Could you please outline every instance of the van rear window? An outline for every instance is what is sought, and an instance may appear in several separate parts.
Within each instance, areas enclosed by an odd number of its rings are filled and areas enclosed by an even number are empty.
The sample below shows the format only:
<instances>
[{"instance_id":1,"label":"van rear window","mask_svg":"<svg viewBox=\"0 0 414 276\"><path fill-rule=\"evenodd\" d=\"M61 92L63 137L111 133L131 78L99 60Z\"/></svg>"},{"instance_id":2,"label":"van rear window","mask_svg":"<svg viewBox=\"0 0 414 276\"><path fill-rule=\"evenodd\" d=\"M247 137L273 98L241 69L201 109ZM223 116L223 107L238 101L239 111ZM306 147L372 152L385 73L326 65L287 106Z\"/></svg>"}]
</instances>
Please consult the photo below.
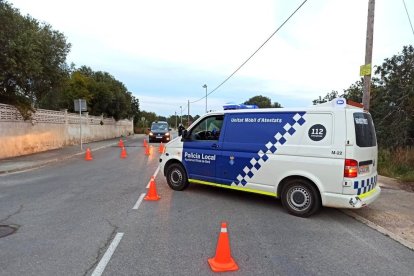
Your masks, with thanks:
<instances>
[{"instance_id":1,"label":"van rear window","mask_svg":"<svg viewBox=\"0 0 414 276\"><path fill-rule=\"evenodd\" d=\"M353 113L355 129L356 139L356 144L360 147L371 147L376 146L376 136L374 127L372 119L370 115L371 114L363 113Z\"/></svg>"}]
</instances>

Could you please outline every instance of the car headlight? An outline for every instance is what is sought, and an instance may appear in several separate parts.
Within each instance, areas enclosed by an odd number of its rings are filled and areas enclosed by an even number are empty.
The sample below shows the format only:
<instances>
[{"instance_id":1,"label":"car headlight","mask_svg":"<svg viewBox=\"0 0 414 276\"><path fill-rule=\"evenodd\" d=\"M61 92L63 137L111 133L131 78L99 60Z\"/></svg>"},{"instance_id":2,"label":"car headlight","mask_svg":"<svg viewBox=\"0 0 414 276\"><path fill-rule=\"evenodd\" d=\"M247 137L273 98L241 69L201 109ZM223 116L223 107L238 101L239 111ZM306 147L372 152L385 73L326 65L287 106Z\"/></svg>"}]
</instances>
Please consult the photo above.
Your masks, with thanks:
<instances>
[{"instance_id":1,"label":"car headlight","mask_svg":"<svg viewBox=\"0 0 414 276\"><path fill-rule=\"evenodd\" d=\"M149 136L153 136L153 133L151 132L149 132Z\"/></svg>"},{"instance_id":2,"label":"car headlight","mask_svg":"<svg viewBox=\"0 0 414 276\"><path fill-rule=\"evenodd\" d=\"M167 136L168 136L171 134L169 133L164 134Z\"/></svg>"}]
</instances>

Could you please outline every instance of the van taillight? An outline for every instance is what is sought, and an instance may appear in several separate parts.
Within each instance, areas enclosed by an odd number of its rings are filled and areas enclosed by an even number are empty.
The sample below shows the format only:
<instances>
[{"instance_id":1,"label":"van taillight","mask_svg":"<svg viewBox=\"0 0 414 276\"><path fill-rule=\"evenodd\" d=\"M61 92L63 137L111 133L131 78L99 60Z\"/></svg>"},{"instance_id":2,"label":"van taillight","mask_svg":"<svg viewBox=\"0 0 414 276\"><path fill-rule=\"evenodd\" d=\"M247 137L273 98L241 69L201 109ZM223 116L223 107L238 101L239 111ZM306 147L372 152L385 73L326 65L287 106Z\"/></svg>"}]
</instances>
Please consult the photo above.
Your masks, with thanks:
<instances>
[{"instance_id":1,"label":"van taillight","mask_svg":"<svg viewBox=\"0 0 414 276\"><path fill-rule=\"evenodd\" d=\"M345 159L344 173L344 177L351 178L353 178L358 176L358 163L356 160L350 159Z\"/></svg>"}]
</instances>

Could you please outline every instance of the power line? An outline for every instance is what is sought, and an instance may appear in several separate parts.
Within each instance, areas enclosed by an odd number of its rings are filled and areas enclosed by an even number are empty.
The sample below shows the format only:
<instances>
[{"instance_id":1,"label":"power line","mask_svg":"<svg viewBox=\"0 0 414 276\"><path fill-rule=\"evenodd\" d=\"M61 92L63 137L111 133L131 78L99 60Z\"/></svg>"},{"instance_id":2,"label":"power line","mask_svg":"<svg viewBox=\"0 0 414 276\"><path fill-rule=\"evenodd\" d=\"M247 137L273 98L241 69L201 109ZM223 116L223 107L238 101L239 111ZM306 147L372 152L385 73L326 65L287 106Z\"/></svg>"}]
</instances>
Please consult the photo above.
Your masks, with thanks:
<instances>
[{"instance_id":1,"label":"power line","mask_svg":"<svg viewBox=\"0 0 414 276\"><path fill-rule=\"evenodd\" d=\"M217 90L242 68L258 51L275 35L290 19L307 1L308 0L304 0L294 12L277 28L254 53L247 58L239 67L222 82L205 96L195 101L190 102L190 104L195 103L202 100L208 96L209 95L213 93Z\"/></svg>"},{"instance_id":2,"label":"power line","mask_svg":"<svg viewBox=\"0 0 414 276\"><path fill-rule=\"evenodd\" d=\"M412 30L413 36L414 34L414 29L411 21L410 16L407 9L406 5L405 0L403 0L403 2L407 15L409 22Z\"/></svg>"}]
</instances>

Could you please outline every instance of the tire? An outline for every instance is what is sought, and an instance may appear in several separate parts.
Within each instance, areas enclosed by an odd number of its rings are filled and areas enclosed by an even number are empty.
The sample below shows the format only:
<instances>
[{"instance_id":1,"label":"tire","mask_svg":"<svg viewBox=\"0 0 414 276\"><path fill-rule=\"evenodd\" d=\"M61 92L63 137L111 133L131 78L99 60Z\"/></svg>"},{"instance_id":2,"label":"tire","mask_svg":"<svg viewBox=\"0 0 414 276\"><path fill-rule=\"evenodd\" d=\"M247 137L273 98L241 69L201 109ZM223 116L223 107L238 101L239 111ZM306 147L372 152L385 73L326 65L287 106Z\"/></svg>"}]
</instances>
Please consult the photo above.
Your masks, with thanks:
<instances>
[{"instance_id":1,"label":"tire","mask_svg":"<svg viewBox=\"0 0 414 276\"><path fill-rule=\"evenodd\" d=\"M184 168L181 164L177 163L174 163L167 168L166 179L167 177L167 182L170 188L176 191L181 191L187 188L189 183L188 181L187 174Z\"/></svg>"},{"instance_id":2,"label":"tire","mask_svg":"<svg viewBox=\"0 0 414 276\"><path fill-rule=\"evenodd\" d=\"M282 204L287 211L291 214L300 217L308 217L315 213L320 208L321 204L319 193L315 187L308 181L304 179L297 178L290 180L284 185L281 198Z\"/></svg>"}]
</instances>

